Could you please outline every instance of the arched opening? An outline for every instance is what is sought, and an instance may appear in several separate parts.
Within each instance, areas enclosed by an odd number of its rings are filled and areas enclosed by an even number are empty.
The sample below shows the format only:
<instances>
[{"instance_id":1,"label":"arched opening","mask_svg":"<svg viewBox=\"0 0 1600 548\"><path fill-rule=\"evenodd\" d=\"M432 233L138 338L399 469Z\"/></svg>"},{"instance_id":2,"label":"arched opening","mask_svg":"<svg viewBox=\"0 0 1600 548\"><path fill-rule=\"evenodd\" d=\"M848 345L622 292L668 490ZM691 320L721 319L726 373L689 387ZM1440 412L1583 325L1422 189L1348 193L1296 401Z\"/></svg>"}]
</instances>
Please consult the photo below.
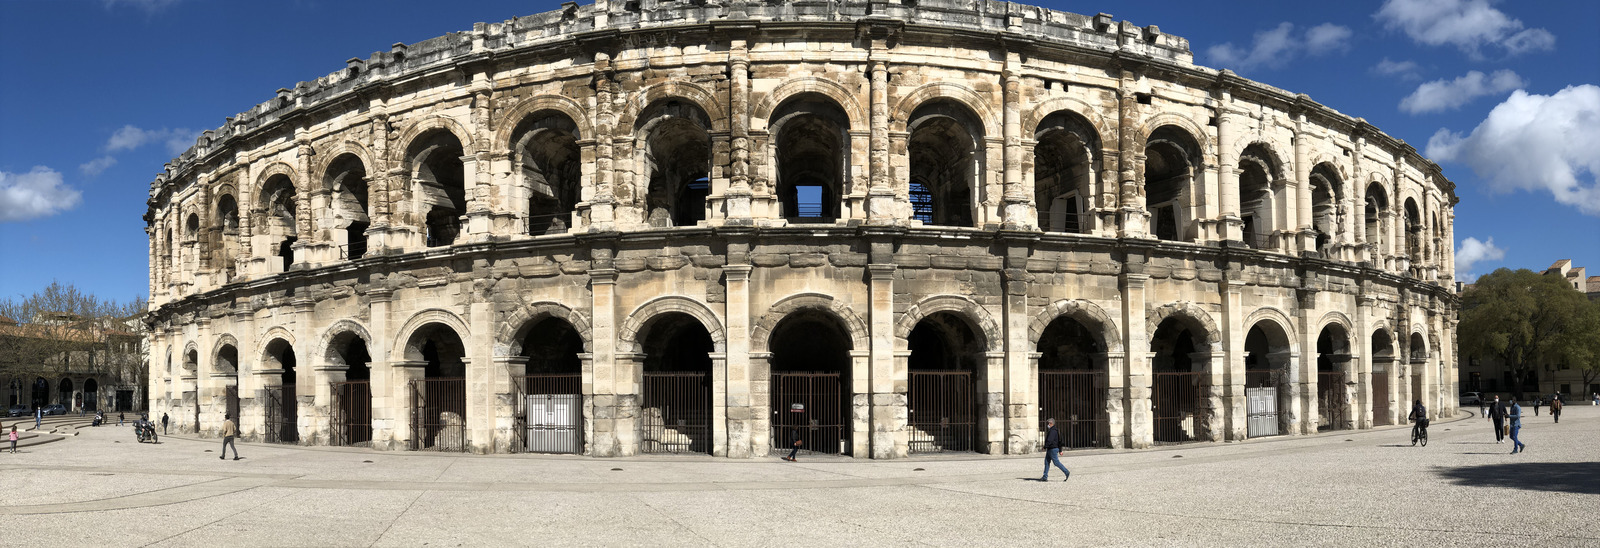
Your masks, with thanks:
<instances>
[{"instance_id":1,"label":"arched opening","mask_svg":"<svg viewBox=\"0 0 1600 548\"><path fill-rule=\"evenodd\" d=\"M818 94L804 94L788 100L774 112L770 125L775 135L777 178L775 187L784 217L792 223L832 222L839 217L849 155L848 117L838 105Z\"/></svg>"},{"instance_id":2,"label":"arched opening","mask_svg":"<svg viewBox=\"0 0 1600 548\"><path fill-rule=\"evenodd\" d=\"M707 218L706 200L710 193L709 179L711 158L710 119L698 106L676 100L668 100L654 105L647 110L646 116L640 116L644 155L644 166L649 182L645 201L648 224L653 227L694 226Z\"/></svg>"},{"instance_id":3,"label":"arched opening","mask_svg":"<svg viewBox=\"0 0 1600 548\"><path fill-rule=\"evenodd\" d=\"M640 451L646 453L710 453L712 446L712 402L713 386L711 354L716 346L706 327L694 317L680 312L671 312L652 317L640 331L640 345L643 355L642 380L643 392L640 425Z\"/></svg>"},{"instance_id":4,"label":"arched opening","mask_svg":"<svg viewBox=\"0 0 1600 548\"><path fill-rule=\"evenodd\" d=\"M1371 340L1371 367L1372 387L1371 408L1374 426L1381 426L1393 424L1393 382L1395 363L1395 354L1392 340L1388 332L1381 329L1373 334Z\"/></svg>"},{"instance_id":5,"label":"arched opening","mask_svg":"<svg viewBox=\"0 0 1600 548\"><path fill-rule=\"evenodd\" d=\"M58 385L58 397L57 401L68 411L73 411L76 406L74 400L74 384L72 380L67 378L62 378Z\"/></svg>"},{"instance_id":6,"label":"arched opening","mask_svg":"<svg viewBox=\"0 0 1600 548\"><path fill-rule=\"evenodd\" d=\"M217 352L214 362L214 369L213 376L223 377L226 384L223 399L224 411L226 416L230 417L238 423L240 416L240 397L238 391L237 373L238 355L237 348L231 344L224 344Z\"/></svg>"},{"instance_id":7,"label":"arched opening","mask_svg":"<svg viewBox=\"0 0 1600 548\"><path fill-rule=\"evenodd\" d=\"M433 247L454 245L461 232L467 207L465 183L466 176L463 158L465 152L459 139L448 130L436 129L422 135L409 146L407 154L413 179L413 194L415 213L423 222L426 246Z\"/></svg>"},{"instance_id":8,"label":"arched opening","mask_svg":"<svg viewBox=\"0 0 1600 548\"><path fill-rule=\"evenodd\" d=\"M833 314L817 309L802 309L786 316L774 326L769 342L771 374L770 379L771 440L774 450L787 450L795 439L801 440L803 450L831 454L851 454L848 445L851 435L851 401L850 382L852 341L846 329Z\"/></svg>"},{"instance_id":9,"label":"arched opening","mask_svg":"<svg viewBox=\"0 0 1600 548\"><path fill-rule=\"evenodd\" d=\"M1283 176L1280 163L1270 150L1262 144L1252 144L1242 151L1239 161L1239 212L1243 224L1242 237L1246 244L1255 249L1276 249L1275 234L1279 227L1279 217L1278 196L1283 194Z\"/></svg>"},{"instance_id":10,"label":"arched opening","mask_svg":"<svg viewBox=\"0 0 1600 548\"><path fill-rule=\"evenodd\" d=\"M351 446L369 446L372 438L371 384L370 357L366 341L354 331L342 331L329 341L325 361L333 367L344 366L344 380L331 383L332 402L330 406L331 418L330 436L332 445Z\"/></svg>"},{"instance_id":11,"label":"arched opening","mask_svg":"<svg viewBox=\"0 0 1600 548\"><path fill-rule=\"evenodd\" d=\"M466 351L460 335L453 329L441 323L429 323L417 329L407 341L405 355L407 361L413 366L421 366L423 376L411 382L410 389L412 417L411 450L464 451L468 448L467 432L466 379Z\"/></svg>"},{"instance_id":12,"label":"arched opening","mask_svg":"<svg viewBox=\"0 0 1600 548\"><path fill-rule=\"evenodd\" d=\"M98 384L96 380L91 378L85 381L83 389L83 405L82 409L86 412L92 412L97 411L100 407L99 401Z\"/></svg>"},{"instance_id":13,"label":"arched opening","mask_svg":"<svg viewBox=\"0 0 1600 548\"><path fill-rule=\"evenodd\" d=\"M41 408L49 404L50 383L42 377L37 377L33 384L30 396L31 407L35 409Z\"/></svg>"},{"instance_id":14,"label":"arched opening","mask_svg":"<svg viewBox=\"0 0 1600 548\"><path fill-rule=\"evenodd\" d=\"M1348 332L1340 324L1328 324L1320 333L1317 342L1317 369L1319 430L1342 430L1353 428L1353 419L1349 413L1351 398L1348 389L1354 382L1345 374L1351 357Z\"/></svg>"},{"instance_id":15,"label":"arched opening","mask_svg":"<svg viewBox=\"0 0 1600 548\"><path fill-rule=\"evenodd\" d=\"M1176 241L1189 241L1193 239L1187 223L1192 219L1191 196L1194 177L1203 169L1200 148L1194 137L1183 129L1175 126L1163 126L1153 131L1146 144L1143 175L1146 209L1150 216L1150 233L1158 239Z\"/></svg>"},{"instance_id":16,"label":"arched opening","mask_svg":"<svg viewBox=\"0 0 1600 548\"><path fill-rule=\"evenodd\" d=\"M331 194L333 222L331 227L336 230L336 243L342 246L344 259L355 259L363 257L367 248L366 231L370 227L368 182L365 166L356 155L346 153L337 158L330 164L323 183Z\"/></svg>"},{"instance_id":17,"label":"arched opening","mask_svg":"<svg viewBox=\"0 0 1600 548\"><path fill-rule=\"evenodd\" d=\"M201 428L201 408L198 389L198 351L192 347L185 351L183 364L185 376L194 381L192 385L184 386L185 390L182 395L185 406L192 411L195 433L199 433Z\"/></svg>"},{"instance_id":18,"label":"arched opening","mask_svg":"<svg viewBox=\"0 0 1600 548\"><path fill-rule=\"evenodd\" d=\"M1086 212L1094 196L1093 180L1097 162L1095 156L1100 147L1098 134L1089 123L1076 113L1058 112L1046 117L1035 130L1034 169L1034 197L1038 215L1038 227L1049 232L1085 233L1093 228Z\"/></svg>"},{"instance_id":19,"label":"arched opening","mask_svg":"<svg viewBox=\"0 0 1600 548\"><path fill-rule=\"evenodd\" d=\"M256 223L258 234L264 235L270 243L269 249L280 259L281 271L288 271L294 262L293 246L298 237L296 188L288 176L280 174L269 178L263 186L260 208L262 212L261 222Z\"/></svg>"},{"instance_id":20,"label":"arched opening","mask_svg":"<svg viewBox=\"0 0 1600 548\"><path fill-rule=\"evenodd\" d=\"M908 358L908 416L911 452L976 451L982 415L980 410L977 383L985 364L983 340L975 329L962 317L950 312L936 312L921 319L907 336Z\"/></svg>"},{"instance_id":21,"label":"arched opening","mask_svg":"<svg viewBox=\"0 0 1600 548\"><path fill-rule=\"evenodd\" d=\"M558 453L581 453L584 443L582 436L582 355L585 351L583 337L572 324L559 317L547 316L524 327L521 342L521 355L527 359L522 386L526 407L527 450L531 452Z\"/></svg>"},{"instance_id":22,"label":"arched opening","mask_svg":"<svg viewBox=\"0 0 1600 548\"><path fill-rule=\"evenodd\" d=\"M1290 402L1289 367L1291 360L1291 351L1287 336L1277 322L1259 321L1248 330L1245 341L1244 367L1245 371L1247 407L1247 437L1255 437L1276 435L1288 432L1290 414L1279 410L1286 410Z\"/></svg>"},{"instance_id":23,"label":"arched opening","mask_svg":"<svg viewBox=\"0 0 1600 548\"><path fill-rule=\"evenodd\" d=\"M1406 254L1413 266L1420 266L1422 262L1423 228L1423 222L1415 200L1407 198L1404 204L1406 235Z\"/></svg>"},{"instance_id":24,"label":"arched opening","mask_svg":"<svg viewBox=\"0 0 1600 548\"><path fill-rule=\"evenodd\" d=\"M1210 438L1208 409L1202 409L1203 393L1209 383L1207 375L1210 357L1209 344L1201 335L1197 335L1187 322L1178 318L1167 318L1160 323L1151 341L1152 363L1152 405L1154 442L1159 443L1181 443Z\"/></svg>"},{"instance_id":25,"label":"arched opening","mask_svg":"<svg viewBox=\"0 0 1600 548\"><path fill-rule=\"evenodd\" d=\"M907 126L910 136L907 145L910 180L914 188L918 185L928 203L925 207L927 217L924 222L931 225L973 227L978 191L982 186L985 159L983 152L983 125L970 109L951 100L934 100L920 106L909 117ZM913 197L913 209L917 207L917 200Z\"/></svg>"},{"instance_id":26,"label":"arched opening","mask_svg":"<svg viewBox=\"0 0 1600 548\"><path fill-rule=\"evenodd\" d=\"M185 234L189 240L193 240L199 237L200 221L197 213L192 213L188 215L185 225Z\"/></svg>"},{"instance_id":27,"label":"arched opening","mask_svg":"<svg viewBox=\"0 0 1600 548\"><path fill-rule=\"evenodd\" d=\"M1062 316L1051 321L1041 335L1036 347L1038 353L1040 438L1042 445L1046 420L1055 418L1065 448L1109 447L1109 417L1105 406L1108 374L1104 342L1082 323L1072 317Z\"/></svg>"},{"instance_id":28,"label":"arched opening","mask_svg":"<svg viewBox=\"0 0 1600 548\"><path fill-rule=\"evenodd\" d=\"M1387 211L1387 199L1382 186L1375 182L1368 186L1365 200L1364 221L1365 240L1371 254L1371 260L1375 263L1379 261L1384 249L1383 242L1385 235L1383 224L1383 217Z\"/></svg>"},{"instance_id":29,"label":"arched opening","mask_svg":"<svg viewBox=\"0 0 1600 548\"><path fill-rule=\"evenodd\" d=\"M237 253L237 239L239 231L239 216L237 203L235 197L230 193L225 193L218 198L216 206L216 215L220 225L221 233L221 240L214 251L215 257L214 261L219 264L225 275L225 281L235 278L236 270L235 258Z\"/></svg>"},{"instance_id":30,"label":"arched opening","mask_svg":"<svg viewBox=\"0 0 1600 548\"><path fill-rule=\"evenodd\" d=\"M1316 250L1325 257L1330 256L1329 247L1333 240L1333 236L1339 233L1342 226L1342 212L1343 188L1336 168L1327 162L1315 166L1311 172L1310 179L1312 190L1312 224L1316 232Z\"/></svg>"},{"instance_id":31,"label":"arched opening","mask_svg":"<svg viewBox=\"0 0 1600 548\"><path fill-rule=\"evenodd\" d=\"M1421 333L1412 333L1409 338L1408 350L1410 367L1410 396L1408 400L1412 401L1423 400L1426 405L1433 407L1432 403L1428 402L1424 390L1423 374L1427 367L1427 363L1430 356L1427 343ZM1408 411L1410 402L1406 401L1400 409Z\"/></svg>"},{"instance_id":32,"label":"arched opening","mask_svg":"<svg viewBox=\"0 0 1600 548\"><path fill-rule=\"evenodd\" d=\"M581 139L576 123L564 114L556 112L540 112L525 118L513 132L512 163L520 170L522 187L527 193L528 206L527 233L531 235L565 234L572 223L571 215L580 199L582 158L577 141Z\"/></svg>"},{"instance_id":33,"label":"arched opening","mask_svg":"<svg viewBox=\"0 0 1600 548\"><path fill-rule=\"evenodd\" d=\"M264 441L271 443L287 443L291 444L299 442L297 374L297 358L291 344L282 338L268 342L262 362L263 374L272 375L275 370L277 379L276 387L268 380L263 406L265 414L265 431Z\"/></svg>"}]
</instances>

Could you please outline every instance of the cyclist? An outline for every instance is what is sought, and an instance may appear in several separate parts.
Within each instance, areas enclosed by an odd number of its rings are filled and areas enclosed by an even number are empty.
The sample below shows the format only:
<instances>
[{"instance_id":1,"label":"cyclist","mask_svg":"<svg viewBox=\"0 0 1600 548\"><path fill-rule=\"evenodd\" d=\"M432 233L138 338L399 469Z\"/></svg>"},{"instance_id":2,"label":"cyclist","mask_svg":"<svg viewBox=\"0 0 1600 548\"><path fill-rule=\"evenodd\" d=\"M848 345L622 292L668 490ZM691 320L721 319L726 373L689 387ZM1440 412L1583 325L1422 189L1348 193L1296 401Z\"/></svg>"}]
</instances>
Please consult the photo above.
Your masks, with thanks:
<instances>
[{"instance_id":1,"label":"cyclist","mask_svg":"<svg viewBox=\"0 0 1600 548\"><path fill-rule=\"evenodd\" d=\"M1413 446L1420 440L1425 447L1427 436L1427 429L1429 422L1427 415L1427 411L1419 399L1416 399L1408 420L1414 421L1413 434Z\"/></svg>"}]
</instances>

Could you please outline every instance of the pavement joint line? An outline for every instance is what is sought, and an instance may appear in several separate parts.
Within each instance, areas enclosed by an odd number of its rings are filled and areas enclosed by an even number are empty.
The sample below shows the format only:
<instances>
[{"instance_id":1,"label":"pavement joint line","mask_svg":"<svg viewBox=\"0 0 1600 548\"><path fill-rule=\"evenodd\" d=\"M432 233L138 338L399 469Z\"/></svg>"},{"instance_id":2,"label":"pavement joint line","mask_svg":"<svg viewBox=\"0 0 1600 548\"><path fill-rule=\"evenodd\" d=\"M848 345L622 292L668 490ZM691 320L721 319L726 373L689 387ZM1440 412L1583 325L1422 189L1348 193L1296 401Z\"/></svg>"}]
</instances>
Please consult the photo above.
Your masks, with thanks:
<instances>
[{"instance_id":1,"label":"pavement joint line","mask_svg":"<svg viewBox=\"0 0 1600 548\"><path fill-rule=\"evenodd\" d=\"M0 515L25 515L94 512L162 506L194 501L253 489L268 484L255 478L230 478L226 477L206 481L154 490L117 497L62 503L8 506L0 506ZM195 496L172 496L176 494L191 494Z\"/></svg>"},{"instance_id":2,"label":"pavement joint line","mask_svg":"<svg viewBox=\"0 0 1600 548\"><path fill-rule=\"evenodd\" d=\"M396 514L389 524L385 526L384 530L378 534L368 546L370 548L377 545L394 525L399 522L413 508L416 503L428 491L424 491L416 494L408 504L404 510Z\"/></svg>"},{"instance_id":3,"label":"pavement joint line","mask_svg":"<svg viewBox=\"0 0 1600 548\"><path fill-rule=\"evenodd\" d=\"M708 538L687 526L672 516L667 514L648 501L641 497L635 496L634 499L640 502L660 516L671 522L680 529L689 533L700 539L706 545L720 546Z\"/></svg>"},{"instance_id":4,"label":"pavement joint line","mask_svg":"<svg viewBox=\"0 0 1600 548\"><path fill-rule=\"evenodd\" d=\"M147 547L162 543L187 534L216 524L224 520L236 517L249 511L257 509L271 502L275 502L289 496L285 494L283 495L257 504L247 509L228 514L211 521L148 543L144 544L141 548ZM242 492L261 487L257 486L234 492Z\"/></svg>"}]
</instances>

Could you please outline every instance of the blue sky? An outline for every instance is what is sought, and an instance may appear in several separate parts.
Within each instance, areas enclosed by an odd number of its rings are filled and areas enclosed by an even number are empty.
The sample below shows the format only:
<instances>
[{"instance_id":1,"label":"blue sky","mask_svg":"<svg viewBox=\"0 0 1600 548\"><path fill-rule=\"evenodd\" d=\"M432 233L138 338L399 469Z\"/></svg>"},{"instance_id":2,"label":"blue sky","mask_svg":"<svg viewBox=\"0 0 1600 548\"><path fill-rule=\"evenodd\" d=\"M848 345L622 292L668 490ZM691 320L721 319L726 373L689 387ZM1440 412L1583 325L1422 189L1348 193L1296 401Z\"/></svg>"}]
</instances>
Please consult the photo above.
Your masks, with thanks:
<instances>
[{"instance_id":1,"label":"blue sky","mask_svg":"<svg viewBox=\"0 0 1600 548\"><path fill-rule=\"evenodd\" d=\"M127 299L147 292L147 245L142 218L150 182L165 162L192 143L195 134L272 97L275 90L342 69L345 59L469 28L476 21L497 21L559 8L557 1L420 2L416 1L0 0L0 258L0 297L28 294L58 279L107 298ZM1600 1L1393 0L1364 2L1184 1L1107 2L1045 1L1038 5L1088 14L1103 12L1189 39L1197 62L1302 94L1407 141L1441 164L1458 188L1455 246L1464 278L1505 267L1542 269L1562 257L1600 271L1600 32Z\"/></svg>"}]
</instances>

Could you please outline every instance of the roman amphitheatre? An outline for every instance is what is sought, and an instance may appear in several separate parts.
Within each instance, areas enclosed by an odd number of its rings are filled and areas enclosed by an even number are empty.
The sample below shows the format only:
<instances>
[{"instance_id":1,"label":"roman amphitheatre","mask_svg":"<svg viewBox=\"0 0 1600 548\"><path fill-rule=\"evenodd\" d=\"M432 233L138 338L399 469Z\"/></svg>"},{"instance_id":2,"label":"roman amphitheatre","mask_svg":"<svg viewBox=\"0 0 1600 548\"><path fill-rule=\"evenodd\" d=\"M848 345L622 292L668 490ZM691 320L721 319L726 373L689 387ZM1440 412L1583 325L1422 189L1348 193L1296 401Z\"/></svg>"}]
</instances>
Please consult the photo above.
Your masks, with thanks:
<instances>
[{"instance_id":1,"label":"roman amphitheatre","mask_svg":"<svg viewBox=\"0 0 1600 548\"><path fill-rule=\"evenodd\" d=\"M1056 418L1071 448L1132 448L1401 424L1414 398L1447 417L1455 412L1454 184L1410 145L1308 97L1195 64L1188 42L1157 27L1000 1L666 2L648 0L584 5L492 23L348 60L341 70L296 85L207 131L152 182L146 222L150 245L150 400L179 430L215 437L226 415L236 417L247 440L397 450L576 453L598 457L681 452L737 458L766 457L800 439L805 450L884 460L942 451L1016 455L1040 450L1042 422Z\"/></svg>"}]
</instances>

